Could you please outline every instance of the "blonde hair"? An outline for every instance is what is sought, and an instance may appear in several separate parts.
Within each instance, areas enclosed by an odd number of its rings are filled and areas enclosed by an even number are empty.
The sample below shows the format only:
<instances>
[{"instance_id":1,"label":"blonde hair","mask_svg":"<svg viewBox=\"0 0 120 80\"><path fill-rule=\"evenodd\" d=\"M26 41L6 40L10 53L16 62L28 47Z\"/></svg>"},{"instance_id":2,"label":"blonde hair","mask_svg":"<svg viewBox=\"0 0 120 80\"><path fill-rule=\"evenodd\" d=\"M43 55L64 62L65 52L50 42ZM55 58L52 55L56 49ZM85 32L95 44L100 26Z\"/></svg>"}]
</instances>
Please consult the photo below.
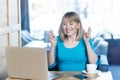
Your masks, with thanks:
<instances>
[{"instance_id":1,"label":"blonde hair","mask_svg":"<svg viewBox=\"0 0 120 80\"><path fill-rule=\"evenodd\" d=\"M63 20L64 18L68 18L73 21L77 23L80 23L80 27L77 31L76 37L76 41L78 41L82 38L85 31L84 30L82 26L80 18L78 14L74 12L68 12L65 14L64 15L62 18L62 20L59 28L59 32L58 33L60 34L60 38L63 42L67 37L66 33L65 35L64 33L62 25L63 24Z\"/></svg>"}]
</instances>

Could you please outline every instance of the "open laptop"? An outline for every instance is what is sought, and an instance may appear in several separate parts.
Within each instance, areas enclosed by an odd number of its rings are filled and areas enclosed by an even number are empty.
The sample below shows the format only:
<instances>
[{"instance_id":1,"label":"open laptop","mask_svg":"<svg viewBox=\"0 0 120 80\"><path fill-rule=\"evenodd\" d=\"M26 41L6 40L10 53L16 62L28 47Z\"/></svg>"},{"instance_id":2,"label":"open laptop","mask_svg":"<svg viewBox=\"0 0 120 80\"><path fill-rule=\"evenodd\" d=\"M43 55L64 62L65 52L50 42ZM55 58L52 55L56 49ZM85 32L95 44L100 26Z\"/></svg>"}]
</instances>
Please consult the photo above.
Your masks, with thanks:
<instances>
[{"instance_id":1,"label":"open laptop","mask_svg":"<svg viewBox=\"0 0 120 80\"><path fill-rule=\"evenodd\" d=\"M47 60L47 56L46 49L45 48L41 48L25 47L7 47L6 50L7 66L7 68L8 76L14 78L32 79L33 80L49 80L50 78L50 76L52 76L51 78L53 79L61 76L63 75L52 75L54 74L49 75L48 70Z\"/></svg>"}]
</instances>

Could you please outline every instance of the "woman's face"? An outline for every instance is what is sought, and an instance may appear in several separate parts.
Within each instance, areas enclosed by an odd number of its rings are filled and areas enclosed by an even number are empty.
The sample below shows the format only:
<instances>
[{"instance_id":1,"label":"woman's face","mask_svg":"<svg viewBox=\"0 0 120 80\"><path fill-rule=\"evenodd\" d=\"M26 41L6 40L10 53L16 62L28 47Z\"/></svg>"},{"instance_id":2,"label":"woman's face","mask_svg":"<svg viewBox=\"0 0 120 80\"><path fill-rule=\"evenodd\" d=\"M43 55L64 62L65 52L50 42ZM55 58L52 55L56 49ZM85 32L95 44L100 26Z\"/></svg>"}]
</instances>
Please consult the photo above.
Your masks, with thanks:
<instances>
[{"instance_id":1,"label":"woman's face","mask_svg":"<svg viewBox=\"0 0 120 80\"><path fill-rule=\"evenodd\" d=\"M76 37L77 29L81 28L80 27L80 23L74 22L75 21L68 19L70 18L65 18L64 17L62 26L63 28L64 34L65 34L69 37L70 36L74 36L75 35Z\"/></svg>"}]
</instances>

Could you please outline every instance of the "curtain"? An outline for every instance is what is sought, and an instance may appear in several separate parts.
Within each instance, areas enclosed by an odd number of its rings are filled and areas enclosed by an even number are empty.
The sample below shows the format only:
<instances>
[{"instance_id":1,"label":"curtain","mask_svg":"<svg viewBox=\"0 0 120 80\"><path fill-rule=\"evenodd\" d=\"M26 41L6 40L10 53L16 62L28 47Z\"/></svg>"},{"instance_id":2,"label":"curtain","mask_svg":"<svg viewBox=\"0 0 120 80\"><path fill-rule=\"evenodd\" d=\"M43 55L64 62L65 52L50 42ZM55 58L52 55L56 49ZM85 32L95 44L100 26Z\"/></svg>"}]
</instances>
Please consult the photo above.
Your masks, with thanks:
<instances>
[{"instance_id":1,"label":"curtain","mask_svg":"<svg viewBox=\"0 0 120 80\"><path fill-rule=\"evenodd\" d=\"M26 31L30 32L30 28L29 19L29 12L28 1L30 0L21 0L21 30L28 30Z\"/></svg>"}]
</instances>

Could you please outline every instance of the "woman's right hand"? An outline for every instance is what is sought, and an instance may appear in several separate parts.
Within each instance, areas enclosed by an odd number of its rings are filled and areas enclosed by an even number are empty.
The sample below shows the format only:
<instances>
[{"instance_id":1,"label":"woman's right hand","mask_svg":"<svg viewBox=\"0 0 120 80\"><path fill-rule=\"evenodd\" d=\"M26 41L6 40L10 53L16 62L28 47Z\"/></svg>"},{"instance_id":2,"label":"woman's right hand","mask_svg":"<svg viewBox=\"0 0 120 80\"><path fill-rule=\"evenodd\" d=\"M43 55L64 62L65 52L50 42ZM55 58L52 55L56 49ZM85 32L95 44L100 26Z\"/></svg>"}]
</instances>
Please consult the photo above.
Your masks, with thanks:
<instances>
[{"instance_id":1,"label":"woman's right hand","mask_svg":"<svg viewBox=\"0 0 120 80\"><path fill-rule=\"evenodd\" d=\"M55 46L54 47L57 45L56 44L56 37L54 33L53 34L53 30L50 30L50 34L49 39L51 43L51 47Z\"/></svg>"}]
</instances>

